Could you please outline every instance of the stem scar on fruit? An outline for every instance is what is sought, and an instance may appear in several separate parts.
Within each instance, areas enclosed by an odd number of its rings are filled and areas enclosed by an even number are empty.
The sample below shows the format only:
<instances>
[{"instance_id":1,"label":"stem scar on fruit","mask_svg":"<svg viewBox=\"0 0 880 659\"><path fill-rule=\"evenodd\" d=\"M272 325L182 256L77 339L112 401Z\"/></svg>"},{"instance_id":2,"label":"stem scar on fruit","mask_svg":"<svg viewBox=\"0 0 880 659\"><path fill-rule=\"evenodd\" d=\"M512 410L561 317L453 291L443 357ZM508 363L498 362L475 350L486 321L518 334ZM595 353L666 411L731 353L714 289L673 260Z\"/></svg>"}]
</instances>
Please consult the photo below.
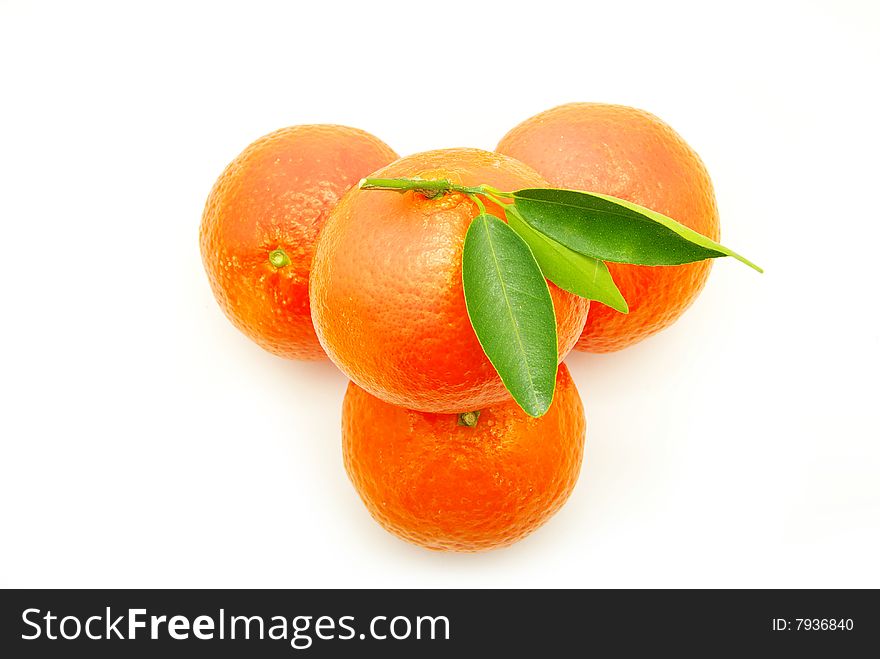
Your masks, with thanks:
<instances>
[{"instance_id":1,"label":"stem scar on fruit","mask_svg":"<svg viewBox=\"0 0 880 659\"><path fill-rule=\"evenodd\" d=\"M287 253L283 249L279 247L269 253L268 259L271 265L277 268L281 268L291 264L291 261Z\"/></svg>"},{"instance_id":2,"label":"stem scar on fruit","mask_svg":"<svg viewBox=\"0 0 880 659\"><path fill-rule=\"evenodd\" d=\"M458 415L458 425L472 428L476 426L480 417L481 411L477 410L475 411L465 412Z\"/></svg>"}]
</instances>

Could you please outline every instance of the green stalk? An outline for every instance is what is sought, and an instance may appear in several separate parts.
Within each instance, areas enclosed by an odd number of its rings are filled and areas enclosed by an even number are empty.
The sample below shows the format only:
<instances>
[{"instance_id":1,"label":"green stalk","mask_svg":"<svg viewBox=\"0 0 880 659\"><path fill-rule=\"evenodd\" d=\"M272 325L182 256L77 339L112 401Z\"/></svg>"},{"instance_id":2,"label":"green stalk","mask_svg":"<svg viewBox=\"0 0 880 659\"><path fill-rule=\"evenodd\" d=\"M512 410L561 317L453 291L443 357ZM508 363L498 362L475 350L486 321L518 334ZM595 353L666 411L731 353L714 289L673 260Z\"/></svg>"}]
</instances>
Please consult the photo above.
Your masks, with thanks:
<instances>
[{"instance_id":1,"label":"green stalk","mask_svg":"<svg viewBox=\"0 0 880 659\"><path fill-rule=\"evenodd\" d=\"M484 194L483 186L469 187L455 184L446 179L391 178L376 178L368 177L360 181L359 188L366 190L387 190L400 192L415 191L420 192L431 198L452 192L457 192L470 195L477 194Z\"/></svg>"},{"instance_id":2,"label":"green stalk","mask_svg":"<svg viewBox=\"0 0 880 659\"><path fill-rule=\"evenodd\" d=\"M390 190L400 192L413 191L417 191L425 193L434 193L427 196L437 196L448 193L454 189L452 183L446 179L429 180L402 178L366 178L361 180L359 187L365 190Z\"/></svg>"}]
</instances>

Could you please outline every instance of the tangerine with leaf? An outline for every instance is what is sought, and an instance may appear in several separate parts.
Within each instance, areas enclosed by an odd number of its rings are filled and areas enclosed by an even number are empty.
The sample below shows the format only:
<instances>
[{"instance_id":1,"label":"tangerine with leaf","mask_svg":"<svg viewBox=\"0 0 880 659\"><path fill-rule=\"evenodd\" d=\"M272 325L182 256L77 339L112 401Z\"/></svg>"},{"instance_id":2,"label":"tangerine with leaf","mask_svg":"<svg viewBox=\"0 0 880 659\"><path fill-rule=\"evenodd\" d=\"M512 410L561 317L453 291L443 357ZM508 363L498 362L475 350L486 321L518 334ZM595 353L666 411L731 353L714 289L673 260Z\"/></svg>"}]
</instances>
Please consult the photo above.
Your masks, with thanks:
<instances>
[{"instance_id":1,"label":"tangerine with leaf","mask_svg":"<svg viewBox=\"0 0 880 659\"><path fill-rule=\"evenodd\" d=\"M496 309L495 322L510 330L495 342L508 369L502 367L503 381L473 328L464 292L462 259L469 227L477 216L505 217L499 204L441 186L429 189L418 180L454 182L458 187L486 184L505 189L547 186L546 182L529 167L512 158L479 149L436 150L405 157L370 175L370 180L416 178L411 188L400 193L359 188L347 192L331 213L316 250L311 283L312 318L319 339L331 360L359 386L386 402L423 412L456 413L477 410L510 398L509 387L525 387L526 408L536 415L544 411L552 398L556 366L568 353L581 334L590 303L584 298L547 283L535 266L527 272L531 278L520 286L508 286L506 294L497 288L484 290L483 309ZM475 258L488 268L522 268L499 251L506 246L489 241ZM519 304L529 304L532 296L540 299L540 307L524 325L510 321ZM529 388L533 362L541 362L541 386ZM514 244L518 257L531 258L528 248ZM510 382L509 372L516 371L517 383Z\"/></svg>"}]
</instances>

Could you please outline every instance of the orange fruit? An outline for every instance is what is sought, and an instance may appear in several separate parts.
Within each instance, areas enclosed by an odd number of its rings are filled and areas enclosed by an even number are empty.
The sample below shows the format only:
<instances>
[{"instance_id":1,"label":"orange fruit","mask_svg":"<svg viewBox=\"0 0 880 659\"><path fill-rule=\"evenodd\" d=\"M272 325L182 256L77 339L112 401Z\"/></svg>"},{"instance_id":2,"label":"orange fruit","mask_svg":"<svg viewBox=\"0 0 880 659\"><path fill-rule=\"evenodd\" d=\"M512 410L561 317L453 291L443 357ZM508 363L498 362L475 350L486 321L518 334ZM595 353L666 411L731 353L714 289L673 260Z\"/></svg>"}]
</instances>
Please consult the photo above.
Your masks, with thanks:
<instances>
[{"instance_id":1,"label":"orange fruit","mask_svg":"<svg viewBox=\"0 0 880 659\"><path fill-rule=\"evenodd\" d=\"M281 129L252 142L222 173L210 193L202 217L200 233L201 253L213 292L222 309L237 328L265 349L285 358L316 359L325 357L312 326L309 307L308 284L315 243L331 208L348 189L372 171L398 158L393 150L377 138L359 129L333 125L302 125Z\"/></svg>"},{"instance_id":2,"label":"orange fruit","mask_svg":"<svg viewBox=\"0 0 880 659\"><path fill-rule=\"evenodd\" d=\"M482 349L470 323L463 294L461 257L465 234L478 209L472 200L457 192L431 198L419 193L353 189L343 197L330 215L315 254L311 287L312 316L319 340L332 361L357 384L382 400L415 410L440 413L455 413L480 409L510 397ZM463 185L489 184L504 190L547 185L531 168L506 156L474 149L448 149L407 156L372 174L377 177L446 178ZM557 319L559 361L571 350L582 330L588 310L588 301L549 285ZM489 203L486 209L503 218L503 210Z\"/></svg>"},{"instance_id":3,"label":"orange fruit","mask_svg":"<svg viewBox=\"0 0 880 659\"><path fill-rule=\"evenodd\" d=\"M373 517L390 532L410 542L435 550L478 551L510 545L540 527L566 502L574 487L581 467L585 432L585 419L581 400L565 364L559 366L554 400L547 413L538 419L527 416L512 400L482 409L474 427L462 425L459 415L418 412L390 405L350 382L343 404L343 462L351 481Z\"/></svg>"},{"instance_id":4,"label":"orange fruit","mask_svg":"<svg viewBox=\"0 0 880 659\"><path fill-rule=\"evenodd\" d=\"M555 187L597 192L618 197L662 213L714 240L719 240L720 227L713 187L705 167L696 153L671 127L650 113L625 106L593 103L575 103L557 107L528 119L510 131L499 143L497 150L531 165ZM691 305L705 284L711 265L711 260L678 266L642 266L608 263L609 270L629 306L629 315L621 314L600 303L594 303L577 349L593 352L609 352L627 347L669 326Z\"/></svg>"}]
</instances>

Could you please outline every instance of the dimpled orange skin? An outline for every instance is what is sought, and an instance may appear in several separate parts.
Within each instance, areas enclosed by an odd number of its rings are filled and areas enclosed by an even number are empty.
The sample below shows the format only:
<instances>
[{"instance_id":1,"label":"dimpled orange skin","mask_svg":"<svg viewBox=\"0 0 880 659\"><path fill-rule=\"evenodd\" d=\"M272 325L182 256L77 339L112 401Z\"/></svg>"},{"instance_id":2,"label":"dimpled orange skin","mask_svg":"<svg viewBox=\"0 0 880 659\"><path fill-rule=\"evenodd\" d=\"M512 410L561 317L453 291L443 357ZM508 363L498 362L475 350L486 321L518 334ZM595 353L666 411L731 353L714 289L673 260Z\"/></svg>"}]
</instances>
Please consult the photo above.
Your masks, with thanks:
<instances>
[{"instance_id":1,"label":"dimpled orange skin","mask_svg":"<svg viewBox=\"0 0 880 659\"><path fill-rule=\"evenodd\" d=\"M303 125L280 129L253 142L223 172L210 193L201 221L200 242L203 261L215 298L234 325L263 348L281 357L308 360L326 358L312 327L307 287L316 240L329 212L343 194L368 173L398 158L396 153L376 137L357 129L334 125ZM280 247L287 253L292 263L278 269L269 262L269 253Z\"/></svg>"},{"instance_id":2,"label":"dimpled orange skin","mask_svg":"<svg viewBox=\"0 0 880 659\"><path fill-rule=\"evenodd\" d=\"M463 292L461 259L465 233L479 209L468 197L453 192L430 200L420 193L352 189L331 213L315 254L311 287L312 315L317 335L331 360L358 385L387 402L426 412L455 413L479 409L511 397L481 347L469 320ZM474 149L447 149L407 156L371 175L375 177L415 177L450 180L468 186L484 183L505 190L547 185L532 169L506 156ZM569 353L582 330L589 307L588 301L549 285L557 318L559 360ZM503 210L489 203L486 209L503 218Z\"/></svg>"},{"instance_id":3,"label":"dimpled orange skin","mask_svg":"<svg viewBox=\"0 0 880 659\"><path fill-rule=\"evenodd\" d=\"M574 488L582 463L585 432L584 409L575 386L564 363L558 370L555 398L547 413L538 419L527 416L512 400L483 410L474 428L459 425L457 415L416 412L385 403L350 382L343 404L343 452L345 467L354 486L373 517L388 530L403 539L429 549L472 552L508 546L542 526L566 501Z\"/></svg>"},{"instance_id":4,"label":"dimpled orange skin","mask_svg":"<svg viewBox=\"0 0 880 659\"><path fill-rule=\"evenodd\" d=\"M720 225L712 183L700 158L672 128L650 113L625 106L590 103L576 103L557 107L532 117L511 130L499 143L497 150L526 162L543 175L554 187L576 189L613 195L662 213L716 241L720 238ZM629 314L625 315L597 302L593 306L577 349L592 352L611 352L630 346L671 325L690 306L704 286L711 267L711 260L686 265L655 267L608 263L609 270L629 306Z\"/></svg>"}]
</instances>

